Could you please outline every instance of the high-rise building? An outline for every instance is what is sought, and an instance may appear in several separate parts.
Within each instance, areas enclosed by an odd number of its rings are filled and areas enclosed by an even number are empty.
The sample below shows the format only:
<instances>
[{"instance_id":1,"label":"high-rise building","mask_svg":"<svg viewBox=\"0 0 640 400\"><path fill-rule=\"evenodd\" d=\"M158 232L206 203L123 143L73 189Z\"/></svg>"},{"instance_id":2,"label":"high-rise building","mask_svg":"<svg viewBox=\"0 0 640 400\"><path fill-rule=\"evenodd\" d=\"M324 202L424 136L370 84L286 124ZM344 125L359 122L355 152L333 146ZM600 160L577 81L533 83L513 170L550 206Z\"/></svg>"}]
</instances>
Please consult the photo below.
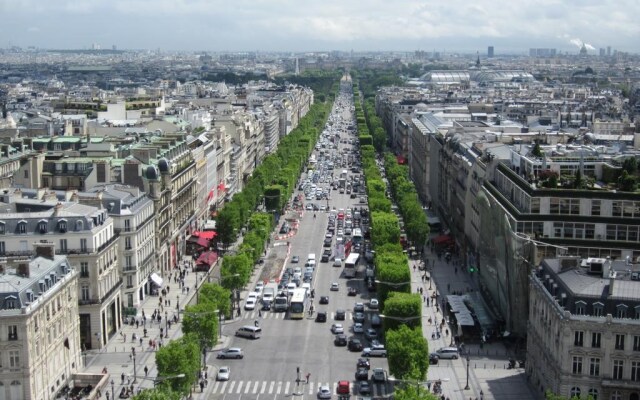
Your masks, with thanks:
<instances>
[{"instance_id":1,"label":"high-rise building","mask_svg":"<svg viewBox=\"0 0 640 400\"><path fill-rule=\"evenodd\" d=\"M494 56L494 46L489 46L488 49L488 58L493 58Z\"/></svg>"},{"instance_id":2,"label":"high-rise building","mask_svg":"<svg viewBox=\"0 0 640 400\"><path fill-rule=\"evenodd\" d=\"M611 46L607 46L607 57L610 57L611 55Z\"/></svg>"},{"instance_id":3,"label":"high-rise building","mask_svg":"<svg viewBox=\"0 0 640 400\"><path fill-rule=\"evenodd\" d=\"M604 48L600 48L599 51L599 53L600 57L604 57L606 53L606 50Z\"/></svg>"}]
</instances>

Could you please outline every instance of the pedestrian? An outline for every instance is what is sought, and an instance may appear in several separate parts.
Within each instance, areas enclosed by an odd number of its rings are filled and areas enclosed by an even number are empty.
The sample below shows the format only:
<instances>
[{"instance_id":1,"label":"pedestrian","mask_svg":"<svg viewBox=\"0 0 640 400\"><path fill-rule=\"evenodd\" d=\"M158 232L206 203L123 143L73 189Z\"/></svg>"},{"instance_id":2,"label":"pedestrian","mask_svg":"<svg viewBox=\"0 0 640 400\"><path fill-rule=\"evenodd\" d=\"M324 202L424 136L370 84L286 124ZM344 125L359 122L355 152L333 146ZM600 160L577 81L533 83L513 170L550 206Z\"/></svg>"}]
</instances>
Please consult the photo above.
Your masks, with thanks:
<instances>
[{"instance_id":1,"label":"pedestrian","mask_svg":"<svg viewBox=\"0 0 640 400\"><path fill-rule=\"evenodd\" d=\"M201 389L201 392L205 391L204 390L204 381L202 380L200 380L199 385Z\"/></svg>"},{"instance_id":2,"label":"pedestrian","mask_svg":"<svg viewBox=\"0 0 640 400\"><path fill-rule=\"evenodd\" d=\"M259 325L259 324L258 320L255 320L254 323L255 327L258 327Z\"/></svg>"},{"instance_id":3,"label":"pedestrian","mask_svg":"<svg viewBox=\"0 0 640 400\"><path fill-rule=\"evenodd\" d=\"M306 375L306 382L308 385L310 377L310 375L312 374L308 373Z\"/></svg>"},{"instance_id":4,"label":"pedestrian","mask_svg":"<svg viewBox=\"0 0 640 400\"><path fill-rule=\"evenodd\" d=\"M144 369L145 376L149 375L148 374L148 366L145 366Z\"/></svg>"},{"instance_id":5,"label":"pedestrian","mask_svg":"<svg viewBox=\"0 0 640 400\"><path fill-rule=\"evenodd\" d=\"M124 372L122 372L121 375L121 380L122 384L124 384L125 376Z\"/></svg>"},{"instance_id":6,"label":"pedestrian","mask_svg":"<svg viewBox=\"0 0 640 400\"><path fill-rule=\"evenodd\" d=\"M258 313L259 317L262 317L262 314L260 309L259 311L259 315Z\"/></svg>"},{"instance_id":7,"label":"pedestrian","mask_svg":"<svg viewBox=\"0 0 640 400\"><path fill-rule=\"evenodd\" d=\"M140 320L136 319L135 324L136 324L136 328L139 328L139 321Z\"/></svg>"},{"instance_id":8,"label":"pedestrian","mask_svg":"<svg viewBox=\"0 0 640 400\"><path fill-rule=\"evenodd\" d=\"M123 334L123 342L126 342L127 335L124 333Z\"/></svg>"},{"instance_id":9,"label":"pedestrian","mask_svg":"<svg viewBox=\"0 0 640 400\"><path fill-rule=\"evenodd\" d=\"M414 263L413 268L414 273L416 270L416 266Z\"/></svg>"}]
</instances>

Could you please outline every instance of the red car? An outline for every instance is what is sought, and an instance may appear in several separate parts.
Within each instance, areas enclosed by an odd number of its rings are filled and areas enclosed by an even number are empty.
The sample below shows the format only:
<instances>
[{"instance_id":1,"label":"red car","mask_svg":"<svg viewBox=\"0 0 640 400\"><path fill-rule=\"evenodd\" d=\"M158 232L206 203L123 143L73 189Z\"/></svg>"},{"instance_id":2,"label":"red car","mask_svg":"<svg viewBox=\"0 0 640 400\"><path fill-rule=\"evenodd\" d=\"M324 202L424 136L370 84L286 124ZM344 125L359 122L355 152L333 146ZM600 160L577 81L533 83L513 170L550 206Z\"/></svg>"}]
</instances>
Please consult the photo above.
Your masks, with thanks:
<instances>
[{"instance_id":1,"label":"red car","mask_svg":"<svg viewBox=\"0 0 640 400\"><path fill-rule=\"evenodd\" d=\"M340 381L339 380L336 392L338 394L350 394L350 381L344 380Z\"/></svg>"}]
</instances>

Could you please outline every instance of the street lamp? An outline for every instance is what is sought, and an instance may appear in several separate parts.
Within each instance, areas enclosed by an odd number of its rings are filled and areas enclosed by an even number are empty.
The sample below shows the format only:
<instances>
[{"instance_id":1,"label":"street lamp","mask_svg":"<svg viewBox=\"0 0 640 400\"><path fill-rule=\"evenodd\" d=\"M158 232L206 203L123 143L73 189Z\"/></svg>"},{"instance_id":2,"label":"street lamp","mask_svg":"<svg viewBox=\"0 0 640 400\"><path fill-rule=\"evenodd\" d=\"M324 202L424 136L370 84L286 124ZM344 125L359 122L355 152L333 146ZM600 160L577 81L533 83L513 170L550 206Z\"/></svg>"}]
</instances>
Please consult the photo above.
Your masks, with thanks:
<instances>
[{"instance_id":1,"label":"street lamp","mask_svg":"<svg viewBox=\"0 0 640 400\"><path fill-rule=\"evenodd\" d=\"M184 378L186 374L182 373L176 375L164 377L157 377L154 381L153 379L154 387L158 386L157 385L157 384L166 380L174 379L179 378ZM113 382L112 380L112 384L113 386Z\"/></svg>"},{"instance_id":2,"label":"street lamp","mask_svg":"<svg viewBox=\"0 0 640 400\"><path fill-rule=\"evenodd\" d=\"M136 362L136 358L135 347L132 347L132 356L134 368L134 372L133 383L137 383L137 373Z\"/></svg>"},{"instance_id":3,"label":"street lamp","mask_svg":"<svg viewBox=\"0 0 640 400\"><path fill-rule=\"evenodd\" d=\"M466 359L467 363L466 368L466 385L464 389L464 390L468 390L470 389L469 384L469 368L470 360L469 355L467 352Z\"/></svg>"},{"instance_id":4,"label":"street lamp","mask_svg":"<svg viewBox=\"0 0 640 400\"><path fill-rule=\"evenodd\" d=\"M112 393L111 391L112 397L112 399L115 400L115 396L114 387L115 384L113 378L110 383L111 385Z\"/></svg>"},{"instance_id":5,"label":"street lamp","mask_svg":"<svg viewBox=\"0 0 640 400\"><path fill-rule=\"evenodd\" d=\"M168 311L165 311L165 338L168 338Z\"/></svg>"},{"instance_id":6,"label":"street lamp","mask_svg":"<svg viewBox=\"0 0 640 400\"><path fill-rule=\"evenodd\" d=\"M389 286L393 288L397 288L404 285L409 285L413 282L409 281L405 282L388 282L377 280L375 280L376 283L383 284Z\"/></svg>"},{"instance_id":7,"label":"street lamp","mask_svg":"<svg viewBox=\"0 0 640 400\"><path fill-rule=\"evenodd\" d=\"M177 321L179 321L180 308L179 295L176 296L177 304Z\"/></svg>"},{"instance_id":8,"label":"street lamp","mask_svg":"<svg viewBox=\"0 0 640 400\"><path fill-rule=\"evenodd\" d=\"M421 319L422 317L423 316L403 317L398 317L379 314L380 319L381 318L399 321L403 323L413 320Z\"/></svg>"}]
</instances>

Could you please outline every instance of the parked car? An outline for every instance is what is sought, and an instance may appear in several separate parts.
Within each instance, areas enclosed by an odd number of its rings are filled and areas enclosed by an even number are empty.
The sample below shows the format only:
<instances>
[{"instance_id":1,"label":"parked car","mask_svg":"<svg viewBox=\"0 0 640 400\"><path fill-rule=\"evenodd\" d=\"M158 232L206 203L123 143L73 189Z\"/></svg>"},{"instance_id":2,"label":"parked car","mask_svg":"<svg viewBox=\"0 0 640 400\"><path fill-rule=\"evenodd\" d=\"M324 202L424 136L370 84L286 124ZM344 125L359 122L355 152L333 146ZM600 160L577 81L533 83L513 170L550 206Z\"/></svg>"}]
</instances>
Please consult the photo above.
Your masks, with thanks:
<instances>
[{"instance_id":1,"label":"parked car","mask_svg":"<svg viewBox=\"0 0 640 400\"><path fill-rule=\"evenodd\" d=\"M294 263L299 263L299 256L295 255L297 256L293 256L291 262Z\"/></svg>"},{"instance_id":2,"label":"parked car","mask_svg":"<svg viewBox=\"0 0 640 400\"><path fill-rule=\"evenodd\" d=\"M348 349L355 352L358 351L362 351L363 347L362 343L361 342L358 338L352 337L350 337L348 343Z\"/></svg>"},{"instance_id":3,"label":"parked car","mask_svg":"<svg viewBox=\"0 0 640 400\"><path fill-rule=\"evenodd\" d=\"M364 327L362 323L361 322L357 322L353 325L352 329L354 333L364 333Z\"/></svg>"},{"instance_id":4,"label":"parked car","mask_svg":"<svg viewBox=\"0 0 640 400\"><path fill-rule=\"evenodd\" d=\"M377 299L375 298L371 298L369 304L369 308L373 310L377 310L379 307L379 303Z\"/></svg>"},{"instance_id":5,"label":"parked car","mask_svg":"<svg viewBox=\"0 0 640 400\"><path fill-rule=\"evenodd\" d=\"M387 353L386 349L382 346L378 345L379 346L373 346L364 348L362 354L363 357L386 357Z\"/></svg>"},{"instance_id":6,"label":"parked car","mask_svg":"<svg viewBox=\"0 0 640 400\"><path fill-rule=\"evenodd\" d=\"M357 288L353 287L349 287L348 290L348 296L357 296L358 293Z\"/></svg>"}]
</instances>

